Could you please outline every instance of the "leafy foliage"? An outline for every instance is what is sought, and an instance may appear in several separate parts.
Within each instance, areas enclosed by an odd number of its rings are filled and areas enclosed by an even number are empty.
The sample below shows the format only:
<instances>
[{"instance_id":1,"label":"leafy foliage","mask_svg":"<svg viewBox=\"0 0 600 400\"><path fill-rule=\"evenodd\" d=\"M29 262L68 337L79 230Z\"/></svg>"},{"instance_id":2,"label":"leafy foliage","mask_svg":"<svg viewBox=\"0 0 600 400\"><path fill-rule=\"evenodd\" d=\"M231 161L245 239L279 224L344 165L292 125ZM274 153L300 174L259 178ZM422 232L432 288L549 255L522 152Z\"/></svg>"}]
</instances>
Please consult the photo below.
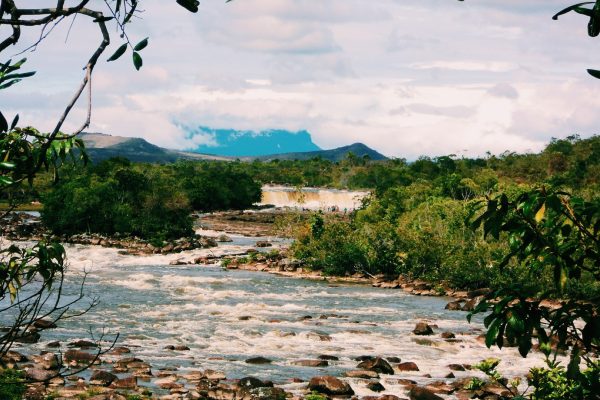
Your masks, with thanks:
<instances>
[{"instance_id":1,"label":"leafy foliage","mask_svg":"<svg viewBox=\"0 0 600 400\"><path fill-rule=\"evenodd\" d=\"M11 369L4 369L0 371L0 398L6 400L21 400L26 392L26 387L23 382L24 374L20 371L15 370Z\"/></svg>"}]
</instances>

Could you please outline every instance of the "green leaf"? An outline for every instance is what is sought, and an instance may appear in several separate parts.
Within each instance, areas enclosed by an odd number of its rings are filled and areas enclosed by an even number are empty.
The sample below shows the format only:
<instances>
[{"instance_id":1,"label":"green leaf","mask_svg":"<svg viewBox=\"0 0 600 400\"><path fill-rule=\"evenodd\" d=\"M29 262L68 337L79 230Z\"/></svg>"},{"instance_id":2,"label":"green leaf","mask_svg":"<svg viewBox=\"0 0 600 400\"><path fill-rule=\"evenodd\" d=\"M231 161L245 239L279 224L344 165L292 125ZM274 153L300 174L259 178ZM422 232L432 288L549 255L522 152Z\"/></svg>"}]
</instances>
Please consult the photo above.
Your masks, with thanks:
<instances>
[{"instance_id":1,"label":"green leaf","mask_svg":"<svg viewBox=\"0 0 600 400\"><path fill-rule=\"evenodd\" d=\"M143 64L143 62L142 58L139 53L135 52L133 52L133 63L135 68L139 71Z\"/></svg>"},{"instance_id":2,"label":"green leaf","mask_svg":"<svg viewBox=\"0 0 600 400\"><path fill-rule=\"evenodd\" d=\"M144 49L148 44L148 39L150 38L146 38L144 39L135 45L134 50L134 51L138 51L138 52Z\"/></svg>"},{"instance_id":3,"label":"green leaf","mask_svg":"<svg viewBox=\"0 0 600 400\"><path fill-rule=\"evenodd\" d=\"M0 113L0 132L6 132L8 129L8 123L4 116L3 115L1 111Z\"/></svg>"},{"instance_id":4,"label":"green leaf","mask_svg":"<svg viewBox=\"0 0 600 400\"><path fill-rule=\"evenodd\" d=\"M0 162L0 168L5 169L13 169L15 168L15 164L11 162Z\"/></svg>"},{"instance_id":5,"label":"green leaf","mask_svg":"<svg viewBox=\"0 0 600 400\"><path fill-rule=\"evenodd\" d=\"M194 13L198 12L199 1L195 0L177 0L177 3L189 11Z\"/></svg>"},{"instance_id":6,"label":"green leaf","mask_svg":"<svg viewBox=\"0 0 600 400\"><path fill-rule=\"evenodd\" d=\"M17 124L19 120L19 115L17 114L14 118L11 124L10 129L10 130L14 130L17 125Z\"/></svg>"},{"instance_id":7,"label":"green leaf","mask_svg":"<svg viewBox=\"0 0 600 400\"><path fill-rule=\"evenodd\" d=\"M588 69L587 68L587 72L592 76L595 78L600 79L600 70Z\"/></svg>"},{"instance_id":8,"label":"green leaf","mask_svg":"<svg viewBox=\"0 0 600 400\"><path fill-rule=\"evenodd\" d=\"M552 17L553 20L557 20L559 16L563 15L569 12L574 11L582 6L582 5L595 4L595 2L581 2L583 3L579 3L566 8L560 11Z\"/></svg>"},{"instance_id":9,"label":"green leaf","mask_svg":"<svg viewBox=\"0 0 600 400\"><path fill-rule=\"evenodd\" d=\"M117 60L119 58L126 52L127 48L127 43L124 43L117 49L109 59L107 59L108 62Z\"/></svg>"},{"instance_id":10,"label":"green leaf","mask_svg":"<svg viewBox=\"0 0 600 400\"><path fill-rule=\"evenodd\" d=\"M489 348L496 342L501 322L501 319L497 318L490 324L490 325L486 334L485 341L486 346Z\"/></svg>"}]
</instances>

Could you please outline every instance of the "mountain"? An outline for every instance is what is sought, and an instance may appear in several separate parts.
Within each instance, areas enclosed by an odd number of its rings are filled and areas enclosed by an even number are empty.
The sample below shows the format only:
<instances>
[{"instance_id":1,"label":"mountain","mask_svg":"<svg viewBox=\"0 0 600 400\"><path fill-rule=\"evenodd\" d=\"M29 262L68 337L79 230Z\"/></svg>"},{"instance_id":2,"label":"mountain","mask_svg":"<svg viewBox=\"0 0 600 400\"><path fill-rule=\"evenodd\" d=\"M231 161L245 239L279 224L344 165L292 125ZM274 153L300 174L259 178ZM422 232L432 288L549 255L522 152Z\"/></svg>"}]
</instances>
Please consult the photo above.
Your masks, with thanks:
<instances>
[{"instance_id":1,"label":"mountain","mask_svg":"<svg viewBox=\"0 0 600 400\"><path fill-rule=\"evenodd\" d=\"M361 143L356 143L351 145L329 150L323 150L303 152L292 152L259 156L234 157L220 156L166 149L152 144L141 138L135 138L115 136L99 133L83 133L79 136L85 143L87 151L93 162L97 162L114 157L124 157L134 162L171 163L180 159L193 160L232 161L237 159L249 162L256 159L267 161L276 159L283 160L306 160L318 157L336 162L345 158L349 152L360 158L367 156L372 160L384 160L386 157L365 145Z\"/></svg>"},{"instance_id":2,"label":"mountain","mask_svg":"<svg viewBox=\"0 0 600 400\"><path fill-rule=\"evenodd\" d=\"M284 160L307 160L318 157L335 162L345 159L349 153L351 153L360 158L367 156L373 161L384 160L388 158L362 143L354 143L354 144L329 150L325 150L305 152L296 152L280 154L274 154L257 158L264 161L267 161L275 159Z\"/></svg>"},{"instance_id":3,"label":"mountain","mask_svg":"<svg viewBox=\"0 0 600 400\"><path fill-rule=\"evenodd\" d=\"M197 128L182 127L186 132L187 137L190 138L197 136L203 136L208 144L203 144L192 150L193 152L223 156L236 157L255 157L292 152L302 152L317 151L321 149L312 142L311 135L305 130L294 132L283 130L247 131L242 131L230 129L213 129L201 126Z\"/></svg>"},{"instance_id":4,"label":"mountain","mask_svg":"<svg viewBox=\"0 0 600 400\"><path fill-rule=\"evenodd\" d=\"M106 159L114 157L123 157L135 162L146 162L169 163L174 162L180 159L199 160L228 160L228 158L202 154L184 152L162 148L152 144L141 138L135 138L115 136L99 133L89 133L85 132L80 135L85 144L87 152L93 162L99 162Z\"/></svg>"}]
</instances>

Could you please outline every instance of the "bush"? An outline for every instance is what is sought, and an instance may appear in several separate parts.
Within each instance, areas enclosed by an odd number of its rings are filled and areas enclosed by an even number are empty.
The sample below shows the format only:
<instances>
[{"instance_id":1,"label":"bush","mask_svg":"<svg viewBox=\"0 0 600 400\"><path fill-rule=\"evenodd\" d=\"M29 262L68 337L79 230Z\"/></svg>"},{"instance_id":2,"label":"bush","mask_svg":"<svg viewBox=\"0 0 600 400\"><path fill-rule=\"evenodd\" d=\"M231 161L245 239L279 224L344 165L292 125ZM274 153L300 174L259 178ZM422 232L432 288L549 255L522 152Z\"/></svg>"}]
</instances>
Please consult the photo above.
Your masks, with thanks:
<instances>
[{"instance_id":1,"label":"bush","mask_svg":"<svg viewBox=\"0 0 600 400\"><path fill-rule=\"evenodd\" d=\"M26 387L23 381L24 375L22 371L18 371L13 369L5 369L0 371L0 399L7 400L21 400L26 392Z\"/></svg>"}]
</instances>

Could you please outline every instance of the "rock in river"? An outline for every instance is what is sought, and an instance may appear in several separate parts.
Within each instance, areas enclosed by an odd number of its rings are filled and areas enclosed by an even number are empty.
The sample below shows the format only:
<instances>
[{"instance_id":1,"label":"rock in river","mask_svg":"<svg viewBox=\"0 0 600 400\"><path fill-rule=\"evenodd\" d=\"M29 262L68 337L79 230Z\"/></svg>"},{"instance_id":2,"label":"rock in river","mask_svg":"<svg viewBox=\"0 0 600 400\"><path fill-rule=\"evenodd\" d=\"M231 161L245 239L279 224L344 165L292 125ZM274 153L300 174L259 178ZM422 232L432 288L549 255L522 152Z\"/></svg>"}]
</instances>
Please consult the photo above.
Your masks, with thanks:
<instances>
[{"instance_id":1,"label":"rock in river","mask_svg":"<svg viewBox=\"0 0 600 400\"><path fill-rule=\"evenodd\" d=\"M393 375L394 371L390 364L382 358L378 357L371 360L366 360L358 364L356 368L366 369L364 370L374 371L383 374L388 374Z\"/></svg>"},{"instance_id":2,"label":"rock in river","mask_svg":"<svg viewBox=\"0 0 600 400\"><path fill-rule=\"evenodd\" d=\"M324 394L336 396L350 396L354 395L354 392L348 383L344 382L339 379L332 376L318 376L311 379L308 386L309 390L318 392Z\"/></svg>"},{"instance_id":3,"label":"rock in river","mask_svg":"<svg viewBox=\"0 0 600 400\"><path fill-rule=\"evenodd\" d=\"M413 332L416 335L431 335L434 333L432 328L431 327L431 326L424 322L421 322L417 323Z\"/></svg>"},{"instance_id":4,"label":"rock in river","mask_svg":"<svg viewBox=\"0 0 600 400\"><path fill-rule=\"evenodd\" d=\"M410 390L409 395L410 400L443 400L443 398L437 395L430 390L422 387L415 386Z\"/></svg>"}]
</instances>

